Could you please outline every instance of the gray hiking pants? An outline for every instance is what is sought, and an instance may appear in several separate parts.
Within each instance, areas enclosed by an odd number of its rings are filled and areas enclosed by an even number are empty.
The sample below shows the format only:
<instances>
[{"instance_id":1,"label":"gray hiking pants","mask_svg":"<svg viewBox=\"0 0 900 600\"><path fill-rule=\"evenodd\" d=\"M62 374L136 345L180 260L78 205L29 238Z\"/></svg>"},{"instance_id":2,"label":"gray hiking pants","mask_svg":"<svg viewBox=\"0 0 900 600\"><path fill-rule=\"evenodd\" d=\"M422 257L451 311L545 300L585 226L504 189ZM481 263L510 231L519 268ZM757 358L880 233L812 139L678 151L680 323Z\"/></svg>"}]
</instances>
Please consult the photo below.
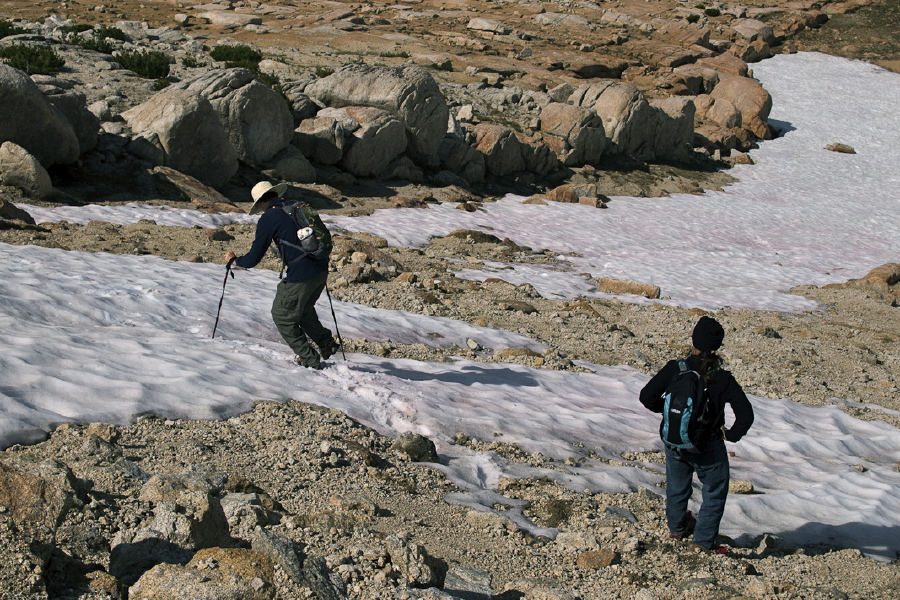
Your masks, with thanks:
<instances>
[{"instance_id":1,"label":"gray hiking pants","mask_svg":"<svg viewBox=\"0 0 900 600\"><path fill-rule=\"evenodd\" d=\"M328 276L327 272L308 280L300 282L288 282L283 280L278 284L271 311L273 321L285 341L299 358L297 362L307 367L315 367L319 365L320 359L319 355L309 344L310 339L320 347L332 341L332 332L323 326L320 322L315 309L315 305L325 287Z\"/></svg>"}]
</instances>

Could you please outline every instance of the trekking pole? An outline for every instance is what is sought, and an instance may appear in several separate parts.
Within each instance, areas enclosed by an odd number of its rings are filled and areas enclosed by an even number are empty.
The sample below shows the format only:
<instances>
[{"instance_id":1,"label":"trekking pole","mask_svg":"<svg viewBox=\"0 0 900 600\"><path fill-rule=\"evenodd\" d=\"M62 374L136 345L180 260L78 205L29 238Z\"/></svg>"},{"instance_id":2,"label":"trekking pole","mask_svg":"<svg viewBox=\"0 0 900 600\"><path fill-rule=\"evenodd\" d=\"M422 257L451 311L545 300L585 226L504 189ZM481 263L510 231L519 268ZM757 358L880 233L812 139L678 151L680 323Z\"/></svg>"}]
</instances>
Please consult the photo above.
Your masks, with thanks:
<instances>
[{"instance_id":1,"label":"trekking pole","mask_svg":"<svg viewBox=\"0 0 900 600\"><path fill-rule=\"evenodd\" d=\"M233 272L231 271L231 267L235 260L235 258L231 258L228 262L226 266L226 272L223 284L223 288L221 297L218 304L218 308L215 322L213 331L211 337L214 338L217 327L225 293L225 287L227 283L229 274L234 278Z\"/></svg>"},{"instance_id":2,"label":"trekking pole","mask_svg":"<svg viewBox=\"0 0 900 600\"><path fill-rule=\"evenodd\" d=\"M327 296L329 300L331 311L335 325L337 335L343 359L346 361L346 357L344 351L342 338L339 330L337 321L330 292L326 284L325 288Z\"/></svg>"}]
</instances>

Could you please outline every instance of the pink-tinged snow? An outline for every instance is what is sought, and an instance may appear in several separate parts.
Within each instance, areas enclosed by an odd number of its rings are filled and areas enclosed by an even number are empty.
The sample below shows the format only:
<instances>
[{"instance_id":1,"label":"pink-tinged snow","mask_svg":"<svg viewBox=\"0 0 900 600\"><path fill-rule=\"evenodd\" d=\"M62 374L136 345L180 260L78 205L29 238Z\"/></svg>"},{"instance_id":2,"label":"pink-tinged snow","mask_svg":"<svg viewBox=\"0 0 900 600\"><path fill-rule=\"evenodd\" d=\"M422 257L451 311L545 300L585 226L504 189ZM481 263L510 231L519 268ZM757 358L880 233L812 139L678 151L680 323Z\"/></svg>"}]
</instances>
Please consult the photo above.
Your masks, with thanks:
<instances>
[{"instance_id":1,"label":"pink-tinged snow","mask_svg":"<svg viewBox=\"0 0 900 600\"><path fill-rule=\"evenodd\" d=\"M521 365L471 362L429 363L352 354L333 358L322 372L299 370L268 317L278 275L263 270L239 271L228 282L216 339L210 337L225 273L221 265L174 262L150 256L115 256L0 244L0 446L39 441L60 422L127 422L148 411L170 418L237 418L257 400L289 398L336 408L388 435L412 430L436 440L444 471L466 491L448 499L487 510L499 503L523 527L552 537L556 531L539 529L522 516L520 503L502 497L495 489L500 477L545 476L578 490L617 492L646 488L661 493L662 466L623 460L622 454L659 449L658 417L644 410L636 399L648 376L630 368L588 365L593 374L530 369ZM663 199L616 199L606 211L570 205L527 206L511 196L472 215L445 205L424 210L396 209L357 219L330 219L344 228L369 230L399 243L422 244L453 229L485 227L531 247L580 252L562 274L545 267L518 265L512 272L549 296L586 294L580 271L657 283L674 303L715 308L725 304L782 310L811 308L803 299L783 293L793 285L845 280L900 255L897 184L898 126L890 104L900 91L900 77L864 64L818 55L779 56L754 67L776 99L772 118L791 123L795 130L753 152L757 165L734 170L743 181L719 193ZM852 547L891 561L900 549L900 472L900 431L884 423L855 420L836 407L813 407L782 399L751 397L758 420L734 450L733 478L752 480L757 494L730 497L721 531L746 543L765 531L797 543L825 542ZM470 338L486 349L541 345L520 335L444 319L333 302L343 336L462 348ZM51 221L67 210L66 220L164 220L172 211L132 206L47 209L37 220ZM477 438L507 441L554 459L542 469L512 463L491 452L475 452L451 443L457 431ZM180 210L172 224L214 226L207 215ZM854 145L858 155L838 155L821 149L837 141ZM318 307L324 323L331 324L329 302L324 296Z\"/></svg>"},{"instance_id":2,"label":"pink-tinged snow","mask_svg":"<svg viewBox=\"0 0 900 600\"><path fill-rule=\"evenodd\" d=\"M788 132L750 152L757 165L736 167L730 172L741 181L720 192L647 199L614 198L606 210L567 204L524 205L521 197L508 196L473 213L457 210L452 202L427 209L383 209L368 217L332 218L332 222L351 230L365 230L388 239L391 243L418 246L456 229L480 229L530 247L577 255L561 259L569 276L543 277L541 289L546 297L594 296L577 274L635 280L657 285L675 304L713 309L724 306L791 311L815 308L813 302L787 293L794 285L838 282L864 275L869 269L900 258L900 167L900 115L895 106L900 94L900 76L865 63L811 53L777 56L752 67L774 99L772 123ZM853 145L856 155L825 151L826 145L837 142ZM471 269L462 273L476 280L486 276ZM511 275L513 281L522 280L520 266ZM488 276L505 278L505 271L490 271Z\"/></svg>"}]
</instances>

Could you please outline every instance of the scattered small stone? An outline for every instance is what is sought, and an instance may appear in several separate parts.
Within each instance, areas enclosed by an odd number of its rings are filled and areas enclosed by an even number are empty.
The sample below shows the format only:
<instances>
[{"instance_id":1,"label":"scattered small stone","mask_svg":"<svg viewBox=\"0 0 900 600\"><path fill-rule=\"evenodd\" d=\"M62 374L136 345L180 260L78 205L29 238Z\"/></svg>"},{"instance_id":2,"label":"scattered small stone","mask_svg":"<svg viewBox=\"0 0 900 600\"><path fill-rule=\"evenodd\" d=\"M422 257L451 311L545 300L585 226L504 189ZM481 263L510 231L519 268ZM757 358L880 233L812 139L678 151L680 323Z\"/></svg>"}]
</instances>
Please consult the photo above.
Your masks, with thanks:
<instances>
[{"instance_id":1,"label":"scattered small stone","mask_svg":"<svg viewBox=\"0 0 900 600\"><path fill-rule=\"evenodd\" d=\"M833 143L826 146L825 149L834 152L848 154L856 154L855 149L851 146L841 143Z\"/></svg>"}]
</instances>

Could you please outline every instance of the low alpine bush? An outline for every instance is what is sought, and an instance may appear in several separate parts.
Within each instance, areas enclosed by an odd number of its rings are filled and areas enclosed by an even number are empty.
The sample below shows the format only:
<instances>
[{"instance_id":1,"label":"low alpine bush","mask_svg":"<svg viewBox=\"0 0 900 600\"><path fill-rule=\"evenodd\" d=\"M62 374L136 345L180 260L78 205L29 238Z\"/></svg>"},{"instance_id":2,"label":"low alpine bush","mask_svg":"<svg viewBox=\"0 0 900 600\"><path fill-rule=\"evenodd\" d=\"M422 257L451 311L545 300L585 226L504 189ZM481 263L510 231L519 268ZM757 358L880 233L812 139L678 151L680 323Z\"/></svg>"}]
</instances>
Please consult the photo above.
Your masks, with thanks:
<instances>
[{"instance_id":1,"label":"low alpine bush","mask_svg":"<svg viewBox=\"0 0 900 600\"><path fill-rule=\"evenodd\" d=\"M26 30L23 29L6 20L0 20L0 39L11 35L15 35L25 33Z\"/></svg>"},{"instance_id":2,"label":"low alpine bush","mask_svg":"<svg viewBox=\"0 0 900 600\"><path fill-rule=\"evenodd\" d=\"M187 68L195 68L200 67L205 65L199 61L196 57L192 56L186 56L182 58L182 65Z\"/></svg>"},{"instance_id":3,"label":"low alpine bush","mask_svg":"<svg viewBox=\"0 0 900 600\"><path fill-rule=\"evenodd\" d=\"M228 68L241 67L256 71L258 64L262 59L262 53L248 46L242 45L237 45L223 44L214 47L210 52L210 56L217 61L225 61Z\"/></svg>"},{"instance_id":4,"label":"low alpine bush","mask_svg":"<svg viewBox=\"0 0 900 600\"><path fill-rule=\"evenodd\" d=\"M114 45L104 38L97 38L89 35L85 36L77 33L71 33L63 39L68 44L78 46L86 49L96 51L105 54L111 54L114 50Z\"/></svg>"},{"instance_id":5,"label":"low alpine bush","mask_svg":"<svg viewBox=\"0 0 900 600\"><path fill-rule=\"evenodd\" d=\"M329 67L323 66L319 66L315 68L315 73L316 77L321 78L327 77L334 73L334 69Z\"/></svg>"},{"instance_id":6,"label":"low alpine bush","mask_svg":"<svg viewBox=\"0 0 900 600\"><path fill-rule=\"evenodd\" d=\"M109 38L121 41L127 41L127 35L119 28L101 24L94 28L94 33L98 39L104 39Z\"/></svg>"},{"instance_id":7,"label":"low alpine bush","mask_svg":"<svg viewBox=\"0 0 900 600\"><path fill-rule=\"evenodd\" d=\"M170 69L169 57L165 53L151 50L146 51L126 50L115 56L115 60L124 68L132 71L143 78L158 80L168 76Z\"/></svg>"},{"instance_id":8,"label":"low alpine bush","mask_svg":"<svg viewBox=\"0 0 900 600\"><path fill-rule=\"evenodd\" d=\"M74 33L79 33L91 30L93 27L88 24L75 24L65 29L69 32Z\"/></svg>"},{"instance_id":9,"label":"low alpine bush","mask_svg":"<svg viewBox=\"0 0 900 600\"><path fill-rule=\"evenodd\" d=\"M31 75L35 74L52 75L58 73L65 64L65 60L49 48L22 44L14 44L4 47L0 47L0 58L10 66Z\"/></svg>"}]
</instances>

